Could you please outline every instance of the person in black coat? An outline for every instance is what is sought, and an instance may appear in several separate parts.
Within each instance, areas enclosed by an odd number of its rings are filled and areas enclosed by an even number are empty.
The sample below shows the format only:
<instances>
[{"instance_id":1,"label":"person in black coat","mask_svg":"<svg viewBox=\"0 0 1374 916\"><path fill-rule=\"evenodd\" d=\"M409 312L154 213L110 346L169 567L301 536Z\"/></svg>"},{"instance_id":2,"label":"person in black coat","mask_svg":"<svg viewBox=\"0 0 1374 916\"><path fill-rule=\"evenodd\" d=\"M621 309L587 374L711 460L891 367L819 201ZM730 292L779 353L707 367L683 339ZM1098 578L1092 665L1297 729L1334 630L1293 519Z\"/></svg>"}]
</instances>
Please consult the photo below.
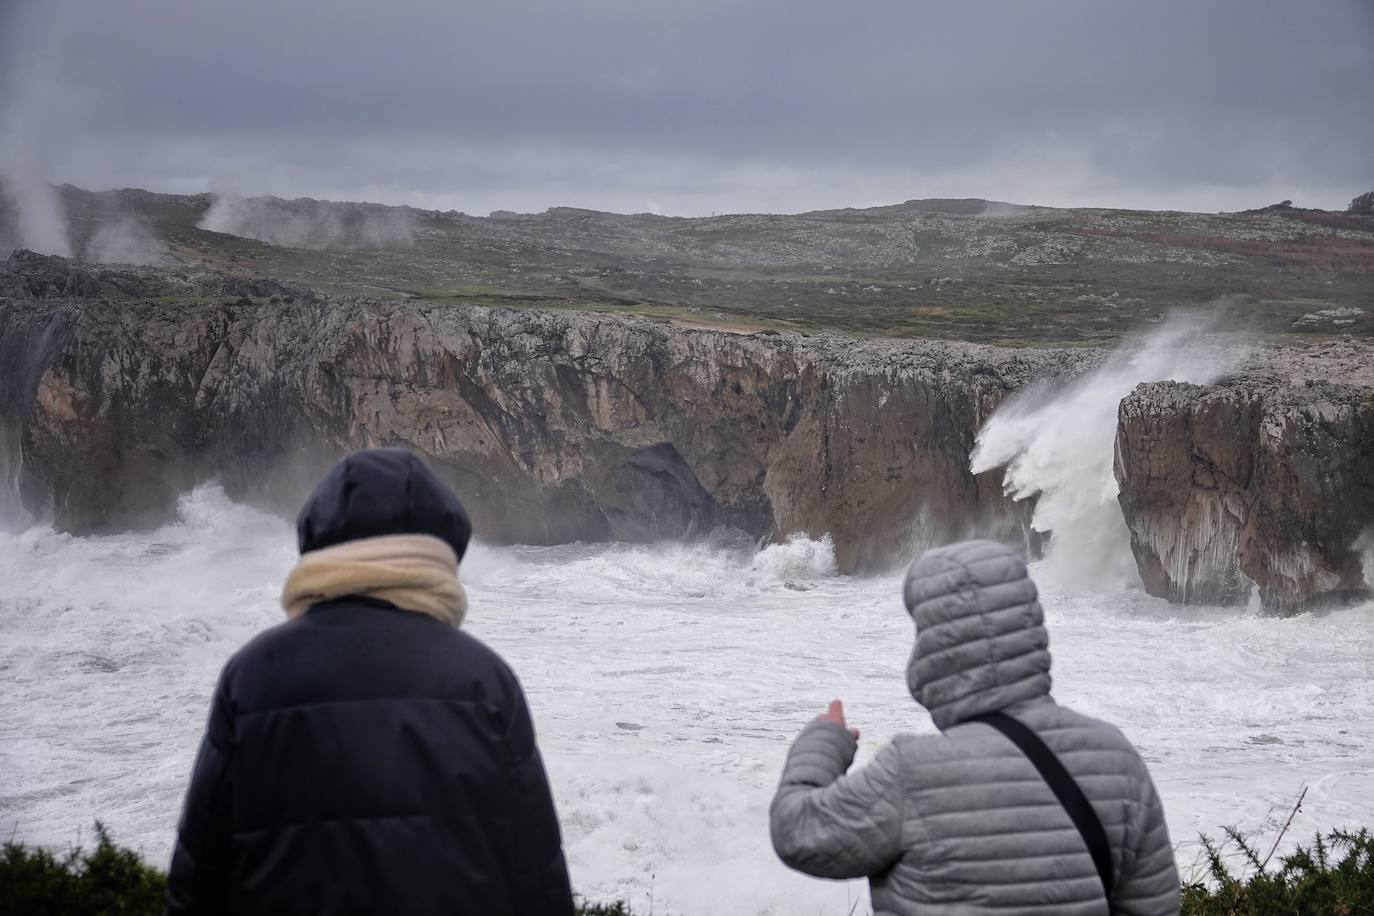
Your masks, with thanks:
<instances>
[{"instance_id":1,"label":"person in black coat","mask_svg":"<svg viewBox=\"0 0 1374 916\"><path fill-rule=\"evenodd\" d=\"M569 916L574 909L556 815L525 699L515 675L496 653L458 628L467 603L456 572L472 531L462 504L416 457L400 449L376 449L355 453L334 467L313 493L297 520L301 560L289 578L282 598L290 619L258 636L231 658L222 671L187 794L168 880L168 913L471 914L475 916Z\"/></svg>"}]
</instances>

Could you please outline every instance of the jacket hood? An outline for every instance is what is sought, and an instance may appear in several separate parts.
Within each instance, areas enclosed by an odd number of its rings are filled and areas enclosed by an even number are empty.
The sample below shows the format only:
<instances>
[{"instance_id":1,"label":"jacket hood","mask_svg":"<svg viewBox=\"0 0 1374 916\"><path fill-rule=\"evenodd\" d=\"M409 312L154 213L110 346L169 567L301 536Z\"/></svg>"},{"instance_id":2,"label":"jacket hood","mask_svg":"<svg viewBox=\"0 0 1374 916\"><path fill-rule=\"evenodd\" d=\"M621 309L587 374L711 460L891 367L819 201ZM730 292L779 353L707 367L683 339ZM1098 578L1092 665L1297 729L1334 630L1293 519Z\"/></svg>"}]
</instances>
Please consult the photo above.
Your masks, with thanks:
<instances>
[{"instance_id":1,"label":"jacket hood","mask_svg":"<svg viewBox=\"0 0 1374 916\"><path fill-rule=\"evenodd\" d=\"M298 547L302 554L356 540L402 534L430 535L446 542L460 560L464 554L472 533L470 520L458 497L413 454L403 449L383 448L357 451L335 465L314 490L297 518Z\"/></svg>"},{"instance_id":2,"label":"jacket hood","mask_svg":"<svg viewBox=\"0 0 1374 916\"><path fill-rule=\"evenodd\" d=\"M1021 558L1004 544L974 539L927 551L910 564L904 584L904 600L916 626L916 642L908 667L908 686L914 698L929 711L936 726L942 730L975 716L1048 695L1051 687L1049 641L1035 587Z\"/></svg>"}]
</instances>

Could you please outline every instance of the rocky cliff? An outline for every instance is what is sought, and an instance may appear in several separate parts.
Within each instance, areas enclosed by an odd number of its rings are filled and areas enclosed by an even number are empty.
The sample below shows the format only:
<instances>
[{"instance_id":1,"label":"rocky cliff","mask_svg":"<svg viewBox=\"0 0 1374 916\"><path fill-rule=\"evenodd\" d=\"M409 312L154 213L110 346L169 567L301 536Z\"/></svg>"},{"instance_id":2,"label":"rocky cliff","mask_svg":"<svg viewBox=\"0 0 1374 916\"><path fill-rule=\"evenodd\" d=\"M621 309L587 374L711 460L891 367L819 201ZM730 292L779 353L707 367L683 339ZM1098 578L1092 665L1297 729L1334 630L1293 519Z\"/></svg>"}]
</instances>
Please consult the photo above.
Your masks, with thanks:
<instances>
[{"instance_id":1,"label":"rocky cliff","mask_svg":"<svg viewBox=\"0 0 1374 916\"><path fill-rule=\"evenodd\" d=\"M1115 466L1122 508L1142 580L1150 593L1188 603L1244 603L1254 582L1265 608L1288 610L1338 601L1368 593L1361 554L1374 527L1374 352L1365 346L1335 344L1301 350L1268 350L1247 370L1212 387L1163 382L1140 386L1120 403Z\"/></svg>"},{"instance_id":2,"label":"rocky cliff","mask_svg":"<svg viewBox=\"0 0 1374 916\"><path fill-rule=\"evenodd\" d=\"M723 525L757 537L831 534L843 570L884 565L921 543L977 534L1021 541L1026 508L1002 496L1000 474L971 475L967 460L978 428L1007 394L1033 380L1070 373L1096 358L1091 352L1006 350L958 343L881 341L675 329L639 319L361 299L323 299L287 289L228 291L216 275L162 280L163 274L124 268L121 287L104 271L26 255L0 281L12 296L0 313L0 350L14 383L2 422L23 458L6 458L24 505L68 531L85 532L156 522L173 514L177 495L201 480L219 479L233 495L291 512L324 466L351 448L398 443L420 451L469 503L479 535L493 541L646 540L702 533Z\"/></svg>"},{"instance_id":3,"label":"rocky cliff","mask_svg":"<svg viewBox=\"0 0 1374 916\"><path fill-rule=\"evenodd\" d=\"M1000 403L1032 382L1071 376L1101 363L1101 351L1004 349L969 344L690 330L633 318L419 302L320 297L308 290L216 274L84 267L23 253L0 272L0 509L51 517L63 531L92 532L160 523L174 515L177 496L200 481L220 480L232 495L290 514L325 467L348 450L370 445L405 445L418 451L460 492L488 541L656 540L730 529L758 538L831 535L843 570L883 567L925 544L976 534L1032 543L1028 505L1004 497L1000 470L974 476L967 468L977 433ZM1250 365L1214 386L1156 383L1140 386L1120 403L1114 460L1121 507L1143 583L1154 594L1190 603L1243 603L1254 585L1269 608L1294 609L1365 593L1360 551L1374 524L1374 351L1354 341L1262 352Z\"/></svg>"}]
</instances>

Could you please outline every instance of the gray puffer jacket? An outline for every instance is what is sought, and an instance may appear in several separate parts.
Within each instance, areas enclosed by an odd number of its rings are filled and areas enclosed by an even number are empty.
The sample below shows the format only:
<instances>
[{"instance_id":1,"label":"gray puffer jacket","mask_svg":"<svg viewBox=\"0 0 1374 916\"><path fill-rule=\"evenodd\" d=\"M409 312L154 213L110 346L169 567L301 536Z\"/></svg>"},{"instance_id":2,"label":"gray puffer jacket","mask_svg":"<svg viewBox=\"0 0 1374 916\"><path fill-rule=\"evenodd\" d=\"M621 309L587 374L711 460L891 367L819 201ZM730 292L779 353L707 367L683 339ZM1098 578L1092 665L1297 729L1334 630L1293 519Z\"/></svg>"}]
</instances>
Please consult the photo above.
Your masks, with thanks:
<instances>
[{"instance_id":1,"label":"gray puffer jacket","mask_svg":"<svg viewBox=\"0 0 1374 916\"><path fill-rule=\"evenodd\" d=\"M1118 729L1057 705L1050 695L1048 638L1035 588L1021 559L1001 544L971 540L929 551L912 564L905 582L905 599L916 625L916 644L908 669L909 688L943 734L899 736L863 768L846 776L857 746L853 736L834 723L817 721L806 727L792 747L770 812L774 849L788 866L821 878L869 877L875 914L1108 914L1102 885L1084 841L1047 783L1020 750L997 730L970 717L1002 710L1031 728L1058 757L1090 801L1109 837L1116 880L1110 912L1122 914L1177 914L1180 888L1161 804L1142 759Z\"/></svg>"}]
</instances>

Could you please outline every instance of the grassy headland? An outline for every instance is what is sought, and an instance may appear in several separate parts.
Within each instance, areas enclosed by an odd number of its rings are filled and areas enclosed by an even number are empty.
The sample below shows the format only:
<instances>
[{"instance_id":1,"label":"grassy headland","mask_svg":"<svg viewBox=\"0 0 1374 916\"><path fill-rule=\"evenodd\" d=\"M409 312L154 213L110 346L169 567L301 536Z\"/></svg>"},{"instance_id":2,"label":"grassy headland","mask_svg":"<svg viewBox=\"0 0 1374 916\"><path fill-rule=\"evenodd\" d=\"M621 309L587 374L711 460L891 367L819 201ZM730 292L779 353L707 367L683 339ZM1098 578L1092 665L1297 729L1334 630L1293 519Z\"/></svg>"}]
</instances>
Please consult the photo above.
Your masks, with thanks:
<instances>
[{"instance_id":1,"label":"grassy headland","mask_svg":"<svg viewBox=\"0 0 1374 916\"><path fill-rule=\"evenodd\" d=\"M92 192L62 188L74 248L81 256L102 229L130 226L160 247L168 262L280 279L338 295L632 313L663 321L757 330L778 329L870 336L927 337L1016 345L1045 344L1103 345L1181 308L1223 312L1227 321L1269 338L1296 341L1344 335L1374 337L1374 217L1279 206L1228 214L1030 207L977 200L916 200L893 206L781 215L746 214L687 219L557 208L538 214L497 213L490 216L305 200L258 199L210 223L227 231L200 229L216 200L210 195L175 196L138 191ZM0 209L0 248L12 220Z\"/></svg>"}]
</instances>

